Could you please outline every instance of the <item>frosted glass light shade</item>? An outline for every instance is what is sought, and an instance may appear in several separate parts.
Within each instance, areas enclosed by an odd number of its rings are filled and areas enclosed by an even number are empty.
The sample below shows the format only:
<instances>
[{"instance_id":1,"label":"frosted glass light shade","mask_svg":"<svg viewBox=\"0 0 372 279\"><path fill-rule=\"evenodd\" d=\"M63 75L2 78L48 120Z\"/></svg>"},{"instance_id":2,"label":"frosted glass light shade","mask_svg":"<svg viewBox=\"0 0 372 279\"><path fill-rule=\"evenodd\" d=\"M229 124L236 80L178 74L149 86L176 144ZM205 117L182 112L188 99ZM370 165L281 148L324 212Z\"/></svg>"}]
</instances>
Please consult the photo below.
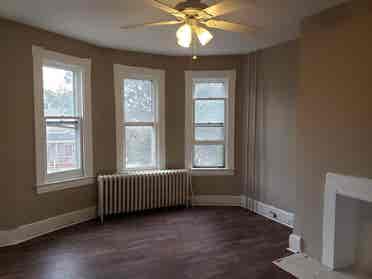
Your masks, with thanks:
<instances>
[{"instance_id":1,"label":"frosted glass light shade","mask_svg":"<svg viewBox=\"0 0 372 279\"><path fill-rule=\"evenodd\" d=\"M178 46L179 44L181 47L188 48L191 46L192 38L192 29L190 25L188 24L183 24L178 30L176 34Z\"/></svg>"},{"instance_id":2,"label":"frosted glass light shade","mask_svg":"<svg viewBox=\"0 0 372 279\"><path fill-rule=\"evenodd\" d=\"M196 27L195 30L196 33L200 43L204 46L210 42L213 38L213 36L207 29L200 27Z\"/></svg>"}]
</instances>

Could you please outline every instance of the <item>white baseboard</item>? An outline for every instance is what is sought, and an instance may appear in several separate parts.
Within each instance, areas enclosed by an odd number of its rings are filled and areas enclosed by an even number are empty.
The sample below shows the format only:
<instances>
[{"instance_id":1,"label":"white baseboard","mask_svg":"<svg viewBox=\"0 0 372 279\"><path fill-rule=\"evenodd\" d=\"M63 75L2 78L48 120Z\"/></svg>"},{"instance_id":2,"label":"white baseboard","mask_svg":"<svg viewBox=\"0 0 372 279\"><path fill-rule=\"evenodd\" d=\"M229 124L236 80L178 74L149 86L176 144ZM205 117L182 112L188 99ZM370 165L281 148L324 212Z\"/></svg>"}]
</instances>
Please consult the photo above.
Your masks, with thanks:
<instances>
[{"instance_id":1,"label":"white baseboard","mask_svg":"<svg viewBox=\"0 0 372 279\"><path fill-rule=\"evenodd\" d=\"M193 206L233 206L240 207L241 205L241 196L239 195L198 195L193 197L193 203L192 201Z\"/></svg>"},{"instance_id":2,"label":"white baseboard","mask_svg":"<svg viewBox=\"0 0 372 279\"><path fill-rule=\"evenodd\" d=\"M90 207L84 209L56 216L48 219L25 225L23 225L17 228L5 231L0 231L0 247L15 245L36 237L73 225L97 218L97 211L96 207ZM265 217L282 224L293 228L294 214L285 211L252 199L247 198L243 195L199 195L193 197L193 206L232 206L245 208ZM295 244L298 238L292 237L292 242L289 249L295 251L294 247L299 247Z\"/></svg>"},{"instance_id":3,"label":"white baseboard","mask_svg":"<svg viewBox=\"0 0 372 279\"><path fill-rule=\"evenodd\" d=\"M93 219L97 217L97 211L95 206L87 208L60 215L33 223L29 224L23 225L17 228L5 231L0 231L0 247L15 245L36 237L67 227L80 223Z\"/></svg>"},{"instance_id":4,"label":"white baseboard","mask_svg":"<svg viewBox=\"0 0 372 279\"><path fill-rule=\"evenodd\" d=\"M252 211L260 215L282 224L287 226L293 229L294 221L294 214L277 208L255 200L247 198L243 195L199 195L193 197L193 206L231 206L242 207Z\"/></svg>"},{"instance_id":5,"label":"white baseboard","mask_svg":"<svg viewBox=\"0 0 372 279\"><path fill-rule=\"evenodd\" d=\"M254 200L250 198L246 198L242 195L242 202L245 206L244 207L258 214L274 221L282 224L291 228L293 228L294 224L294 214L275 207L264 203L259 201Z\"/></svg>"},{"instance_id":6,"label":"white baseboard","mask_svg":"<svg viewBox=\"0 0 372 279\"><path fill-rule=\"evenodd\" d=\"M296 253L302 253L302 240L301 236L295 234L291 234L289 238L289 246L288 250L291 252Z\"/></svg>"}]
</instances>

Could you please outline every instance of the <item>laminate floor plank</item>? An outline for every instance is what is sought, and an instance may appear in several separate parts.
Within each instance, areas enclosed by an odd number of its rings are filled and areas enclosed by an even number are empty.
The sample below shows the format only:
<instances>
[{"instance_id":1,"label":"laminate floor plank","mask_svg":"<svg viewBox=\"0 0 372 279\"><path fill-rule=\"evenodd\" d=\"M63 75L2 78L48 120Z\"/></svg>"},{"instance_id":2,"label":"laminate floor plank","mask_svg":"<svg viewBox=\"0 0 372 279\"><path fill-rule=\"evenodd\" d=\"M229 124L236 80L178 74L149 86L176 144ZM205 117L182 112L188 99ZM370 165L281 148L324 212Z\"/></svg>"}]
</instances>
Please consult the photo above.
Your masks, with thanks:
<instances>
[{"instance_id":1,"label":"laminate floor plank","mask_svg":"<svg viewBox=\"0 0 372 279\"><path fill-rule=\"evenodd\" d=\"M292 279L295 278L271 264L273 260L288 255L287 248L290 229L241 208L219 207L197 207L190 209L168 209L107 218L104 225L100 225L97 220L90 221L43 236L13 247L0 248L0 279L141 279L163 279L167 278L188 279Z\"/></svg>"}]
</instances>

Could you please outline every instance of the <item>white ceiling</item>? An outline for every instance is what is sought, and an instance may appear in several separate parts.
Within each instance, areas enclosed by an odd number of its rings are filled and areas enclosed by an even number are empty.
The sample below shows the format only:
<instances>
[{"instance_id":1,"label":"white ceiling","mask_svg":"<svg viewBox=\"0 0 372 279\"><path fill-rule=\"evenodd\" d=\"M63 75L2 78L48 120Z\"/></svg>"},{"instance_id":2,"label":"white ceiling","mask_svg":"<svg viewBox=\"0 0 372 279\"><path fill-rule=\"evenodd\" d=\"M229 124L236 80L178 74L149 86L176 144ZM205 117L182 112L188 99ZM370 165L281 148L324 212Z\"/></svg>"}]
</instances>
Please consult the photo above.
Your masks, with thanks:
<instances>
[{"instance_id":1,"label":"white ceiling","mask_svg":"<svg viewBox=\"0 0 372 279\"><path fill-rule=\"evenodd\" d=\"M175 34L177 26L144 28L123 31L119 27L124 25L155 21L173 19L169 15L151 6L143 0L0 0L0 17L8 18L105 47L171 55L190 55L190 50L179 47L176 43ZM254 50L274 45L281 42L296 38L299 33L299 24L302 18L313 14L346 1L347 0L239 0L253 2L249 7L225 16L221 17L238 23L251 24L259 27L259 32L252 34L233 33L213 30L215 38L209 45L199 49L198 54L202 55L247 53ZM173 5L181 1L177 0L163 0L163 2ZM204 0L208 4L219 2L218 0Z\"/></svg>"}]
</instances>

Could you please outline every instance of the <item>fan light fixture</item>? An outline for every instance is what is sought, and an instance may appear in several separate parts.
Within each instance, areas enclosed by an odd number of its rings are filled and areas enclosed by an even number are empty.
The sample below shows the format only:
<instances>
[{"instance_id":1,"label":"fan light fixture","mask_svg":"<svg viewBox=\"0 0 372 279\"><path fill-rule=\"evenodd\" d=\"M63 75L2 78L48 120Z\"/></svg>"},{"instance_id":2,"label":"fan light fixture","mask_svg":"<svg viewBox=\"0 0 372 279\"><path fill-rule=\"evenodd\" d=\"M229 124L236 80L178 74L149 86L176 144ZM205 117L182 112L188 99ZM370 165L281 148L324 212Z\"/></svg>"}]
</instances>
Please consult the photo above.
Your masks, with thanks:
<instances>
[{"instance_id":1,"label":"fan light fixture","mask_svg":"<svg viewBox=\"0 0 372 279\"><path fill-rule=\"evenodd\" d=\"M181 25L176 34L178 45L185 48L196 47L192 40L197 37L201 45L205 46L213 39L213 35L205 27L233 32L242 32L255 31L255 26L248 26L227 21L216 19L215 18L241 9L255 2L254 0L247 0L243 1L239 0L221 0L210 6L204 3L203 0L185 0L179 3L174 7L165 4L163 0L147 0L152 6L160 9L176 18L175 20L155 22L151 22L120 27L123 29L128 29L146 26L150 27L174 25Z\"/></svg>"}]
</instances>

